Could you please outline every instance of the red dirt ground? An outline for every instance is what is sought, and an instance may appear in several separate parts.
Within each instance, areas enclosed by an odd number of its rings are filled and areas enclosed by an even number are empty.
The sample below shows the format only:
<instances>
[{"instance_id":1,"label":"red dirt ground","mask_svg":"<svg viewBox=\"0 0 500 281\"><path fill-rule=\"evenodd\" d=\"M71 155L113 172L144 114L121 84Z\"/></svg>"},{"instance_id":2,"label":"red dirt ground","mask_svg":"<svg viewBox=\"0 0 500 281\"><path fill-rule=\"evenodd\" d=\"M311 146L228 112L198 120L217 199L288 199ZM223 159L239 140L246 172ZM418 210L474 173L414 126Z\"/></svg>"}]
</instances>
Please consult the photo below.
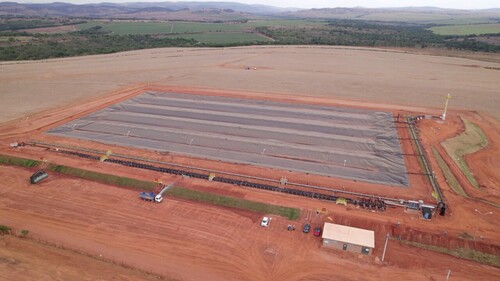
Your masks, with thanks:
<instances>
[{"instance_id":1,"label":"red dirt ground","mask_svg":"<svg viewBox=\"0 0 500 281\"><path fill-rule=\"evenodd\" d=\"M0 280L16 280L20 281L29 280L136 280L158 280L158 277L108 262L101 261L99 257L91 257L55 246L28 239L22 239L11 236L0 236Z\"/></svg>"},{"instance_id":2,"label":"red dirt ground","mask_svg":"<svg viewBox=\"0 0 500 281\"><path fill-rule=\"evenodd\" d=\"M169 198L159 205L140 201L135 191L53 174L46 181L34 186L26 182L32 170L1 166L0 179L0 223L19 229L29 229L34 237L92 255L96 255L143 270L182 280L332 280L377 280L391 278L399 280L443 280L448 269L452 270L453 280L496 280L500 278L500 269L405 246L391 241L385 265L381 265L372 257L364 257L322 249L320 239L303 233L286 231L287 219L273 216L270 229L262 229L258 224L261 214L237 211ZM437 177L444 190L445 201L451 206L447 215L425 222L418 213L405 213L401 208L389 209L383 213L375 213L353 207L338 206L333 203L193 179L181 179L178 184L184 187L215 192L262 202L300 208L303 214L300 221L292 223L300 226L306 219L316 225L329 221L376 230L376 247L373 255L380 258L385 234L391 233L416 241L445 246L461 246L478 249L498 255L500 251L500 217L495 207L477 200L464 198L454 194L446 185L440 172L436 171ZM143 84L131 88L114 92L106 99L41 113L29 118L10 123L0 129L0 153L36 159L42 157L54 163L147 180L152 180L159 177L165 182L173 181L174 176L74 158L31 147L8 149L9 142L31 139L75 145L126 154L229 171L276 178L286 176L290 181L335 187L400 198L432 200L429 185L422 175L410 175L411 187L406 189L286 172L244 165L236 165L106 145L43 135L45 130L144 91ZM491 146L467 158L484 189L470 195L497 201L498 169L495 165L498 154L498 122L475 113L452 112L445 126L430 120L424 120L420 125L424 147L460 133L459 113L486 120L481 126L488 136ZM252 93L253 97L288 101L376 108L397 112L437 113L428 109L339 101L333 102L318 98L273 96ZM416 157L406 157L408 171L420 170ZM161 90L212 94L216 92L166 87ZM458 235L465 232L475 236L475 241L457 239ZM404 153L413 153L409 141L401 141ZM492 154L488 163L481 163L478 153ZM324 207L329 211L326 215L316 215L314 209ZM473 210L494 211L492 216L483 216ZM402 139L408 138L408 131L402 127L399 132ZM247 94L221 91L225 95L245 95Z\"/></svg>"},{"instance_id":3,"label":"red dirt ground","mask_svg":"<svg viewBox=\"0 0 500 281\"><path fill-rule=\"evenodd\" d=\"M26 180L32 172L26 169L3 167L5 181L1 183L0 212L0 223L19 229L29 229L33 238L55 243L67 248L112 260L116 262L172 278L183 280L331 280L333 276L338 280L377 280L389 278L412 280L442 280L449 268L453 271L454 280L494 280L500 277L500 269L479 265L475 263L409 247L391 241L386 260L388 265L382 266L371 257L361 256L322 249L320 239L297 231L288 233L285 226L290 222L282 218L273 216L270 228L261 228L258 223L260 216L226 209L167 198L165 202L158 205L138 200L136 191L107 186L97 183L51 174L50 179L38 185L29 185ZM331 211L327 216L340 218L345 215L370 224L379 230L374 256L381 256L383 238L381 225L398 216L404 218L401 225L407 224L440 226L442 222L435 224L419 220L416 216L401 214L399 210L392 210L384 214L373 213L342 207L329 203L260 191L251 193L239 189L254 201L261 197L266 201L305 208L303 219L308 218L314 226L324 220L309 209L321 204ZM14 266L14 272L23 270ZM47 268L45 274L53 276ZM182 185L191 180L182 180ZM350 218L343 222L349 225Z\"/></svg>"},{"instance_id":4,"label":"red dirt ground","mask_svg":"<svg viewBox=\"0 0 500 281\"><path fill-rule=\"evenodd\" d=\"M498 170L500 170L500 134L498 130L500 127L500 122L495 119L475 113L469 112L456 113L452 118L447 118L446 123L438 122L429 120L425 120L419 124L423 144L429 152L431 145L436 148L459 181L465 191L470 197L483 199L498 203L500 200L500 191L497 186L500 186L500 179L498 175ZM446 139L454 137L462 133L465 129L459 115L473 122L479 126L488 138L488 144L487 148L466 156L465 160L480 185L479 189L474 187L467 179L460 170L458 166L446 152L440 143ZM441 173L436 162L431 161L437 172ZM446 189L447 183L441 183ZM450 188L447 192L452 192Z\"/></svg>"}]
</instances>

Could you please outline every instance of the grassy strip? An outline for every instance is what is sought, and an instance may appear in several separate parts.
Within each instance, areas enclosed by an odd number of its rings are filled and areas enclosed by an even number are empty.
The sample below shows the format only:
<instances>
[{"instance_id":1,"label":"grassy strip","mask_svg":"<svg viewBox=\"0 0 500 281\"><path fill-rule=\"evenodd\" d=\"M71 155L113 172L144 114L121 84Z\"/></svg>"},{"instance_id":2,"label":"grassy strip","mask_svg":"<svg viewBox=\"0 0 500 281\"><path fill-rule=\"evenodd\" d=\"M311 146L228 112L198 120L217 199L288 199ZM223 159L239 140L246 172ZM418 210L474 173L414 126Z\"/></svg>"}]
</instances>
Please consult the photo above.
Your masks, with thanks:
<instances>
[{"instance_id":1,"label":"grassy strip","mask_svg":"<svg viewBox=\"0 0 500 281\"><path fill-rule=\"evenodd\" d=\"M442 142L441 144L444 148L448 154L459 167L471 184L478 188L479 186L463 157L468 154L476 152L484 148L489 144L486 137L480 128L480 127L464 118L462 118L465 125L465 132L456 137L447 140Z\"/></svg>"},{"instance_id":2,"label":"grassy strip","mask_svg":"<svg viewBox=\"0 0 500 281\"><path fill-rule=\"evenodd\" d=\"M100 182L106 184L114 185L119 186L128 187L141 190L153 190L155 183L147 181L143 181L135 179L100 173L61 165L54 165L50 164L45 170L69 175L81 178L88 180Z\"/></svg>"},{"instance_id":3,"label":"grassy strip","mask_svg":"<svg viewBox=\"0 0 500 281\"><path fill-rule=\"evenodd\" d=\"M500 268L500 256L490 254L468 249L461 248L453 249L449 249L441 247L419 243L411 241L405 240L398 240L402 243L410 245L416 247L436 252L450 255L456 257L465 259L492 266Z\"/></svg>"},{"instance_id":4,"label":"grassy strip","mask_svg":"<svg viewBox=\"0 0 500 281\"><path fill-rule=\"evenodd\" d=\"M33 167L41 165L41 161L34 160L4 155L0 155L0 164L7 165L19 166L24 167Z\"/></svg>"},{"instance_id":5,"label":"grassy strip","mask_svg":"<svg viewBox=\"0 0 500 281\"><path fill-rule=\"evenodd\" d=\"M410 126L408 126L408 131L409 137L411 140L412 145L412 149L415 153L416 157L420 167L420 169L425 176L426 172L426 171L423 158L423 155L420 155L418 149L417 141L413 138L413 135L411 131ZM428 183L431 184L431 182L428 176L425 177L425 178Z\"/></svg>"},{"instance_id":6,"label":"grassy strip","mask_svg":"<svg viewBox=\"0 0 500 281\"><path fill-rule=\"evenodd\" d=\"M481 202L491 205L497 208L500 208L500 204L498 204L494 202L489 201L484 199L479 199Z\"/></svg>"},{"instance_id":7,"label":"grassy strip","mask_svg":"<svg viewBox=\"0 0 500 281\"><path fill-rule=\"evenodd\" d=\"M446 163L437 150L433 147L432 146L433 153L449 185L454 192L462 196L467 197L469 197L468 196L456 178L451 171ZM484 199L478 199L482 202L491 205L495 207L500 208L500 204Z\"/></svg>"},{"instance_id":8,"label":"grassy strip","mask_svg":"<svg viewBox=\"0 0 500 281\"><path fill-rule=\"evenodd\" d=\"M434 156L437 161L440 168L443 173L448 184L454 192L462 196L467 197L467 195L458 181L451 171L447 164L446 164L444 160L439 153L435 148L436 147L432 147L432 152Z\"/></svg>"},{"instance_id":9,"label":"grassy strip","mask_svg":"<svg viewBox=\"0 0 500 281\"><path fill-rule=\"evenodd\" d=\"M175 188L175 187L168 190L166 194L176 197L220 206L229 207L252 211L267 214L273 214L285 217L291 220L295 220L299 218L299 210L296 208L292 208L274 205L242 199L224 196L215 194L182 188Z\"/></svg>"},{"instance_id":10,"label":"grassy strip","mask_svg":"<svg viewBox=\"0 0 500 281\"><path fill-rule=\"evenodd\" d=\"M198 191L180 188L172 188L166 192L172 196L205 203L221 206L230 207L258 212L268 214L276 214L294 220L299 218L300 211L296 208L292 208L268 204L224 196ZM49 164L45 170L64 174L88 180L95 181L107 184L132 188L142 190L153 190L155 183L151 182L111 175L60 165ZM0 155L0 164L5 164L30 167L41 162L32 160L5 156Z\"/></svg>"}]
</instances>

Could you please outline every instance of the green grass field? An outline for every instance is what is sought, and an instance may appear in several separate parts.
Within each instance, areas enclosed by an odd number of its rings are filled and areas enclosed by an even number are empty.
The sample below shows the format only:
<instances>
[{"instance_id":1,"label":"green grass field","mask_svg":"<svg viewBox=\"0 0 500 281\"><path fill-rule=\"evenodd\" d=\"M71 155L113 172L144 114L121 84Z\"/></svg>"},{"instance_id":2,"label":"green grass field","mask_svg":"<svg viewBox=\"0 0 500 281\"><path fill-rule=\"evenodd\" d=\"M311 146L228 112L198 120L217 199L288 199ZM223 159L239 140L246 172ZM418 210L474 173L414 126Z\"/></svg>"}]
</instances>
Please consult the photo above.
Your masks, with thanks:
<instances>
[{"instance_id":1,"label":"green grass field","mask_svg":"<svg viewBox=\"0 0 500 281\"><path fill-rule=\"evenodd\" d=\"M495 19L496 16L489 17L487 16L469 16L467 17L452 17L448 19L443 20L439 20L431 22L430 23L438 24L443 25L464 25L485 24L494 24L498 22Z\"/></svg>"},{"instance_id":2,"label":"green grass field","mask_svg":"<svg viewBox=\"0 0 500 281\"><path fill-rule=\"evenodd\" d=\"M103 30L119 35L148 34L158 34L173 33L178 34L187 33L220 32L242 32L249 28L260 26L305 26L303 27L325 25L326 21L298 20L255 20L244 23L211 23L189 22L178 21L160 22L147 22L125 21L89 21L89 22L77 25L78 29L83 30L98 26L102 26Z\"/></svg>"},{"instance_id":3,"label":"green grass field","mask_svg":"<svg viewBox=\"0 0 500 281\"><path fill-rule=\"evenodd\" d=\"M271 41L271 39L264 37L254 33L240 32L234 32L222 33L216 32L214 33L188 34L172 35L166 36L169 38L176 38L193 39L201 43L210 44L221 44L242 43L265 42Z\"/></svg>"},{"instance_id":4,"label":"green grass field","mask_svg":"<svg viewBox=\"0 0 500 281\"><path fill-rule=\"evenodd\" d=\"M299 218L300 212L297 208L292 208L274 205L258 202L237 198L224 196L216 194L193 190L175 187L168 190L166 194L176 197L199 202L220 206L240 209L247 210L264 214L273 214L285 217L291 220L295 220Z\"/></svg>"},{"instance_id":5,"label":"green grass field","mask_svg":"<svg viewBox=\"0 0 500 281\"><path fill-rule=\"evenodd\" d=\"M479 35L481 34L500 33L500 23L495 23L493 24L472 24L458 25L440 26L429 28L435 33L441 35L468 35L475 34Z\"/></svg>"},{"instance_id":6,"label":"green grass field","mask_svg":"<svg viewBox=\"0 0 500 281\"><path fill-rule=\"evenodd\" d=\"M480 127L464 118L462 118L465 126L465 132L453 138L447 140L441 143L444 148L448 154L459 167L471 184L478 188L479 186L477 182L464 159L464 156L478 151L484 148L488 145L488 141L486 137L480 128Z\"/></svg>"},{"instance_id":7,"label":"green grass field","mask_svg":"<svg viewBox=\"0 0 500 281\"><path fill-rule=\"evenodd\" d=\"M374 13L366 15L362 15L358 17L358 19L365 20L387 21L406 22L432 22L445 20L450 18L449 16L442 14L436 14L414 13L405 13L401 12L399 13Z\"/></svg>"},{"instance_id":8,"label":"green grass field","mask_svg":"<svg viewBox=\"0 0 500 281\"><path fill-rule=\"evenodd\" d=\"M392 12L362 13L348 13L334 16L337 18L360 20L385 21L394 22L404 22L426 24L442 24L457 25L495 23L499 22L497 21L498 13L472 13L452 14L440 13L412 12L394 11Z\"/></svg>"},{"instance_id":9,"label":"green grass field","mask_svg":"<svg viewBox=\"0 0 500 281\"><path fill-rule=\"evenodd\" d=\"M120 22L100 21L91 21L86 23L77 25L80 30L85 30L97 26L102 26L103 31L113 32L114 34L121 35L135 35L139 34L143 35L147 34L184 33L211 32L242 31L242 26L238 24L210 23L186 22L179 22L175 21L169 22L142 22L124 21Z\"/></svg>"},{"instance_id":10,"label":"green grass field","mask_svg":"<svg viewBox=\"0 0 500 281\"><path fill-rule=\"evenodd\" d=\"M209 23L187 22L179 22L175 21L169 22L134 22L130 21L126 22L93 21L78 25L80 30L84 30L96 26L102 26L103 30L118 35L141 35L168 34L167 38L176 38L193 39L201 43L208 44L228 44L265 42L272 40L254 33L245 31L252 27L246 24L226 23ZM278 21L282 24L290 21ZM272 22L276 24L279 22Z\"/></svg>"},{"instance_id":11,"label":"green grass field","mask_svg":"<svg viewBox=\"0 0 500 281\"><path fill-rule=\"evenodd\" d=\"M321 20L315 21L317 20L303 20L281 19L266 19L264 20L253 20L243 24L241 24L241 26L250 27L257 27L262 26L275 27L284 26L288 27L293 26L307 27L322 26L326 25L328 22Z\"/></svg>"}]
</instances>

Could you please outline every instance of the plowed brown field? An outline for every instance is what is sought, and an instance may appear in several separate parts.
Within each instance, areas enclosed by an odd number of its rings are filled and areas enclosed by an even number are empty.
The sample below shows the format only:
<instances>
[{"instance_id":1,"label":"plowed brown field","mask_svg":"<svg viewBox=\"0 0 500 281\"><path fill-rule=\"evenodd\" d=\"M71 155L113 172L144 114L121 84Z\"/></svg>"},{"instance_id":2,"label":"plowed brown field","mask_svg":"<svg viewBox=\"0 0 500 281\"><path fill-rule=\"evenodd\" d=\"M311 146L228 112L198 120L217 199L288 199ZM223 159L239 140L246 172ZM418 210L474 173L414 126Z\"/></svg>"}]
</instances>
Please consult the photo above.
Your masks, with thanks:
<instances>
[{"instance_id":1,"label":"plowed brown field","mask_svg":"<svg viewBox=\"0 0 500 281\"><path fill-rule=\"evenodd\" d=\"M453 95L450 107L481 111L500 118L498 90L500 86L500 63L453 57L426 55L395 50L367 48L315 46L263 46L259 47L184 49L174 48L154 49L119 53L115 54L28 62L0 62L0 96L2 100L2 109L0 113L0 123L14 118L23 117L43 109L56 107L84 99L91 99L102 96L120 87L140 82L179 86L281 94L285 96L321 97L425 107L442 108L447 92ZM488 54L489 57L498 58L499 54Z\"/></svg>"}]
</instances>

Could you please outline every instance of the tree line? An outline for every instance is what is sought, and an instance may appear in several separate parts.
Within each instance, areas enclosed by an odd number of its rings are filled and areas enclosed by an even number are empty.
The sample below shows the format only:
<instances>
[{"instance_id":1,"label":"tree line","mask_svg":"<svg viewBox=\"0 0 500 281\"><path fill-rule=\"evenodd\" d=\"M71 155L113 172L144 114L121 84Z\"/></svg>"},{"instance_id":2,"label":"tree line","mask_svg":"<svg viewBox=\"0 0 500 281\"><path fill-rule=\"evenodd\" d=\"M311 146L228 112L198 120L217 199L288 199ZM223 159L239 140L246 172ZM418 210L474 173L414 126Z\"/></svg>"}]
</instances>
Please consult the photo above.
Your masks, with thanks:
<instances>
[{"instance_id":1,"label":"tree line","mask_svg":"<svg viewBox=\"0 0 500 281\"><path fill-rule=\"evenodd\" d=\"M114 53L124 51L142 49L165 47L191 47L197 45L198 41L179 38L161 38L149 35L126 35L122 36L116 35L110 35L101 31L101 27L95 27L88 30L81 31L68 34L56 34L52 35L44 34L38 34L34 35L34 42L26 44L8 46L0 48L0 60L35 60L51 58L56 58L76 56ZM26 33L19 33L25 36Z\"/></svg>"},{"instance_id":2,"label":"tree line","mask_svg":"<svg viewBox=\"0 0 500 281\"><path fill-rule=\"evenodd\" d=\"M62 34L31 34L24 32L9 31L0 33L1 37L8 38L0 46L0 60L6 61L13 60L31 60L112 53L131 50L166 47L223 47L261 44L290 45L341 45L379 47L400 47L425 48L429 47L491 52L500 52L500 46L479 41L471 36L446 36L438 35L427 29L430 26L411 24L379 22L372 22L353 20L332 20L325 25L307 26L272 26L256 27L256 31L273 38L275 42L241 43L216 43L204 44L192 39L165 37L160 34L152 35L118 35L103 31L100 25L86 30ZM17 42L16 37L30 37L29 43ZM500 34L492 34L489 36L500 36Z\"/></svg>"}]
</instances>

